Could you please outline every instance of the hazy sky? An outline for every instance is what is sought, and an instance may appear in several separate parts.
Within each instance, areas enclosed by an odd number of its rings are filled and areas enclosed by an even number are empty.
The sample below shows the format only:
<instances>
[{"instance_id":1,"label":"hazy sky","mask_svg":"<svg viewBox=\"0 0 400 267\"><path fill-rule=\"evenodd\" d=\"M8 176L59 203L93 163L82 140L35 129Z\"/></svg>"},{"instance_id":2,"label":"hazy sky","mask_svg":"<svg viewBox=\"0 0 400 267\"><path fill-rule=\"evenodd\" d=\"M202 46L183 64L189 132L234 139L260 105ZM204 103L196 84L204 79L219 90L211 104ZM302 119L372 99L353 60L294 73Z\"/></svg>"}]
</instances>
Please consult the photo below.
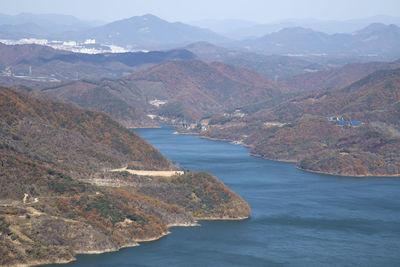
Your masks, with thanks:
<instances>
[{"instance_id":1,"label":"hazy sky","mask_svg":"<svg viewBox=\"0 0 400 267\"><path fill-rule=\"evenodd\" d=\"M400 0L0 0L0 13L15 14L23 12L38 13L59 13L73 15L81 19L110 21L150 13L170 21L181 21L186 22L204 19L239 19L260 22L268 22L281 19L296 18L337 19L341 20L379 15L388 15L400 17Z\"/></svg>"}]
</instances>

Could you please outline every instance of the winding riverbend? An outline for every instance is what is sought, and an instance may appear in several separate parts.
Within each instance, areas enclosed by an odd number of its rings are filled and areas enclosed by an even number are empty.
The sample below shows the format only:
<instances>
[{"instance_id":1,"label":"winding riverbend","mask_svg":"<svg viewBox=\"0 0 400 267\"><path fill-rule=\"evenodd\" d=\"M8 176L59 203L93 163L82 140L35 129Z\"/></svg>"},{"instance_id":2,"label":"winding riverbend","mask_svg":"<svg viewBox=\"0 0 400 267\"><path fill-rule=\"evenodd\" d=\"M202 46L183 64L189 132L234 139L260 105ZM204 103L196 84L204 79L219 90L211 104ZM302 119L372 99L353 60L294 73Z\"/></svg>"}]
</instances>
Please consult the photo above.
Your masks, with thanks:
<instances>
[{"instance_id":1,"label":"winding riverbend","mask_svg":"<svg viewBox=\"0 0 400 267\"><path fill-rule=\"evenodd\" d=\"M154 242L143 243L138 247L127 248L117 252L95 255L79 255L76 261L66 266L400 266L400 179L392 178L349 178L309 173L298 170L293 164L270 161L250 156L247 149L241 146L202 139L189 135L173 135L174 128L165 127L160 129L139 129L135 131L156 147L171 160L183 168L209 171L249 202L252 209L251 219L241 221L223 221L201 222L201 227L171 228L172 234Z\"/></svg>"}]
</instances>

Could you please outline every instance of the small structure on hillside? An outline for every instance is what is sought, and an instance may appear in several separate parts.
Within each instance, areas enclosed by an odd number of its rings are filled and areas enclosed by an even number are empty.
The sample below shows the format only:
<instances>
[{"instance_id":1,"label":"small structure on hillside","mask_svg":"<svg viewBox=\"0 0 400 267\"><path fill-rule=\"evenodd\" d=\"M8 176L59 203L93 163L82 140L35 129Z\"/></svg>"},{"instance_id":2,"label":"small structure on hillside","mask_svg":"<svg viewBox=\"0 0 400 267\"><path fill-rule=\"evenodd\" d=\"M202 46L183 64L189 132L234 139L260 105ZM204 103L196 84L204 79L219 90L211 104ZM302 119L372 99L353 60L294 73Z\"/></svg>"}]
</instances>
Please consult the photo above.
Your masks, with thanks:
<instances>
[{"instance_id":1,"label":"small structure on hillside","mask_svg":"<svg viewBox=\"0 0 400 267\"><path fill-rule=\"evenodd\" d=\"M24 193L23 202L25 205L27 203L29 196L27 193Z\"/></svg>"},{"instance_id":2,"label":"small structure on hillside","mask_svg":"<svg viewBox=\"0 0 400 267\"><path fill-rule=\"evenodd\" d=\"M241 118L245 117L246 115L246 114L242 112L240 108L236 108L233 114L232 113L232 117Z\"/></svg>"},{"instance_id":3,"label":"small structure on hillside","mask_svg":"<svg viewBox=\"0 0 400 267\"><path fill-rule=\"evenodd\" d=\"M149 104L154 105L152 106L161 107L159 106L164 105L168 103L168 100L163 100L155 99L150 101L149 100Z\"/></svg>"},{"instance_id":4,"label":"small structure on hillside","mask_svg":"<svg viewBox=\"0 0 400 267\"><path fill-rule=\"evenodd\" d=\"M344 120L343 117L340 118L336 116L329 116L325 118L327 119L327 120L331 122L343 121Z\"/></svg>"}]
</instances>

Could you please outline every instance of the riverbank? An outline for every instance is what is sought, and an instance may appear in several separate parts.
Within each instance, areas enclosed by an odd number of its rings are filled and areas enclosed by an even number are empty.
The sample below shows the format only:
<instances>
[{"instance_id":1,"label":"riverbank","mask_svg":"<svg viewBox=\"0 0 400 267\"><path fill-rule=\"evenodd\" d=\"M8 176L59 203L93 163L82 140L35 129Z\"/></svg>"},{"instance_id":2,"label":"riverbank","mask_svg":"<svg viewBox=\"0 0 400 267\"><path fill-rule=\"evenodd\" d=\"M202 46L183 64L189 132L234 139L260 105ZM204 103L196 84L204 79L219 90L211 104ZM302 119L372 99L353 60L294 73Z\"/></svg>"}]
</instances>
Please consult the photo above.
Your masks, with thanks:
<instances>
[{"instance_id":1,"label":"riverbank","mask_svg":"<svg viewBox=\"0 0 400 267\"><path fill-rule=\"evenodd\" d=\"M115 249L94 250L88 251L77 251L73 258L66 259L62 259L54 261L50 260L33 261L25 264L10 265L10 267L34 266L38 266L54 264L65 264L73 262L77 260L76 255L98 255L106 253L111 253L119 251L122 249L127 248L138 247L142 243L144 243L156 241L172 233L168 231L157 236L149 238L136 239L135 241L129 244L122 245ZM202 218L196 218L195 223L182 223L172 224L168 225L168 229L175 227L195 227L202 226L197 222L202 221L238 221L247 219L250 217L240 217L236 218L222 217L224 218L218 217L206 217Z\"/></svg>"},{"instance_id":2,"label":"riverbank","mask_svg":"<svg viewBox=\"0 0 400 267\"><path fill-rule=\"evenodd\" d=\"M278 159L274 159L265 157L255 153L249 152L249 155L255 157L264 159L272 161L280 162L293 163L297 163L297 160L292 160ZM249 146L248 146L249 148L251 147Z\"/></svg>"},{"instance_id":3,"label":"riverbank","mask_svg":"<svg viewBox=\"0 0 400 267\"><path fill-rule=\"evenodd\" d=\"M256 157L261 158L268 160L279 162L294 163L296 168L300 170L312 173L315 173L327 175L347 177L356 177L361 178L366 177L389 178L393 178L400 177L400 173L398 174L393 175L387 174L367 174L359 175L351 173L352 174L340 173L333 173L326 171L318 171L307 169L301 168L298 163L300 161L293 159L294 160L284 159L269 158L250 151L249 155ZM199 135L199 133L180 133L179 131L175 131L174 134L190 134L195 135L199 138L215 141L226 142L233 142L236 141L231 139L215 138L202 135ZM255 146L244 144L245 143L241 143L239 144L247 148L251 149Z\"/></svg>"},{"instance_id":4,"label":"riverbank","mask_svg":"<svg viewBox=\"0 0 400 267\"><path fill-rule=\"evenodd\" d=\"M122 245L117 248L109 249L98 250L82 251L76 251L74 257L64 260L59 260L53 261L49 260L35 261L29 262L25 264L19 265L11 265L12 267L33 266L37 266L55 264L65 264L73 262L77 260L76 257L78 255L96 255L100 254L116 252L122 249L127 248L140 246L140 243L145 242L149 242L158 240L167 235L171 233L169 231L158 235L158 236L146 239L138 239L131 243L126 244Z\"/></svg>"},{"instance_id":5,"label":"riverbank","mask_svg":"<svg viewBox=\"0 0 400 267\"><path fill-rule=\"evenodd\" d=\"M296 168L302 171L308 172L311 173L327 175L334 176L348 177L363 178L373 177L380 178L400 178L400 174L394 175L382 175L376 174L358 175L349 175L334 173L324 172L306 169L299 167L301 166L296 165Z\"/></svg>"},{"instance_id":6,"label":"riverbank","mask_svg":"<svg viewBox=\"0 0 400 267\"><path fill-rule=\"evenodd\" d=\"M225 217L219 218L211 217L197 218L197 221L241 221L246 220L250 218L250 216L246 216L248 217L241 217L235 218Z\"/></svg>"}]
</instances>

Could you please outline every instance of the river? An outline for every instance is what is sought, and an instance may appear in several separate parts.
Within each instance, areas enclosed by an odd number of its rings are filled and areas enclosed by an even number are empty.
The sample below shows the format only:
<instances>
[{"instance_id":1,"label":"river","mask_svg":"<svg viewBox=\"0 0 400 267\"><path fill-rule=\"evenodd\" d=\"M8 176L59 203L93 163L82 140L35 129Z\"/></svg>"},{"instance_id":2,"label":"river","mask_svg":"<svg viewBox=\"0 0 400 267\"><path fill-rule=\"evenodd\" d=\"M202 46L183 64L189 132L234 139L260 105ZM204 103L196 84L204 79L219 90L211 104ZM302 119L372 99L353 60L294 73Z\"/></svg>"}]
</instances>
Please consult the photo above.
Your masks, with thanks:
<instances>
[{"instance_id":1,"label":"river","mask_svg":"<svg viewBox=\"0 0 400 267\"><path fill-rule=\"evenodd\" d=\"M250 156L246 148L228 143L201 139L191 135L173 135L174 128L164 127L160 129L140 129L134 130L180 167L193 170L204 170L212 173L234 191L248 201L252 209L251 218L243 221L222 221L202 222L200 227L183 227L171 228L171 234L157 241L145 243L138 247L127 248L116 252L97 255L79 255L76 262L71 263L66 266L239 266L400 266L400 178L351 178L309 173L296 169L294 164L270 161Z\"/></svg>"}]
</instances>

